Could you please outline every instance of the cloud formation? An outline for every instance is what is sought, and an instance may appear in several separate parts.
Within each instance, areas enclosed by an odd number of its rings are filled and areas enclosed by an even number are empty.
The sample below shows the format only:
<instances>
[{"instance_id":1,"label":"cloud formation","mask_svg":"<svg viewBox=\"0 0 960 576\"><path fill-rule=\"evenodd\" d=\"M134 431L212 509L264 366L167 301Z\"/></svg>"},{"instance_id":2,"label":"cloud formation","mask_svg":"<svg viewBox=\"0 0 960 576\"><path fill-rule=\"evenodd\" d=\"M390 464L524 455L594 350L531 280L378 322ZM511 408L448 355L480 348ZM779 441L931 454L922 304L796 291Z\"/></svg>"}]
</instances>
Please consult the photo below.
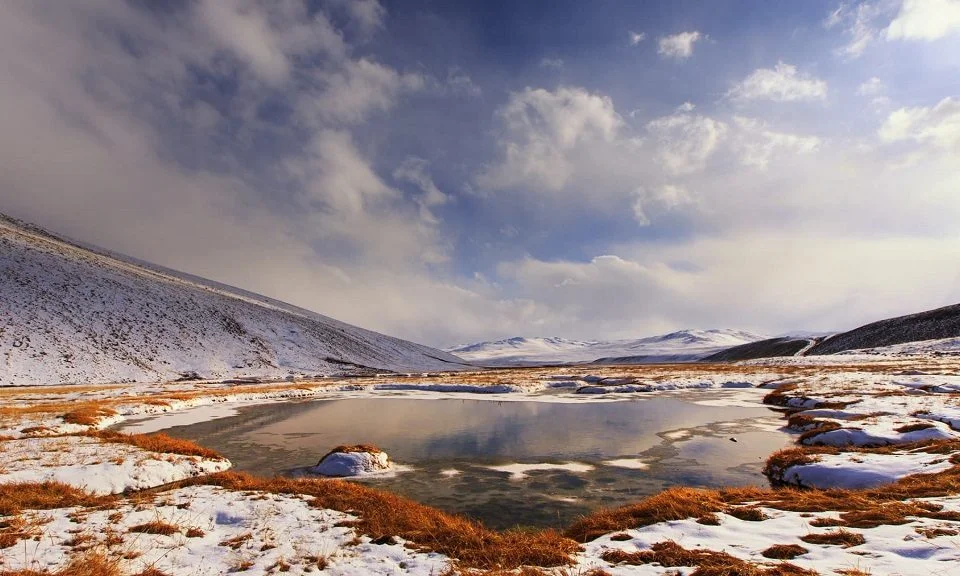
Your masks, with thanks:
<instances>
[{"instance_id":1,"label":"cloud formation","mask_svg":"<svg viewBox=\"0 0 960 576\"><path fill-rule=\"evenodd\" d=\"M355 324L436 345L512 335L555 335L579 338L633 337L687 327L735 327L771 331L848 328L860 322L955 301L960 291L956 223L960 217L960 109L951 79L950 28L932 28L918 3L847 3L831 29L820 27L822 15L788 9L789 31L765 20L776 45L733 16L710 23L721 59L705 53L679 67L655 59L687 60L705 38L699 31L664 37L692 23L648 17L649 2L620 7L623 22L643 22L660 55L628 49L606 19L583 20L584 38L603 38L599 44L556 47L537 42L510 44L470 17L451 18L428 2L394 15L372 0L307 3L299 0L173 3L152 6L103 0L63 3L38 0L0 4L0 210L91 243L288 301ZM837 60L832 47L851 43L860 13L865 42ZM758 53L784 53L784 63L743 70ZM911 51L908 59L886 54L879 65L867 50L885 46ZM888 27L900 35L884 45Z\"/></svg>"},{"instance_id":2,"label":"cloud formation","mask_svg":"<svg viewBox=\"0 0 960 576\"><path fill-rule=\"evenodd\" d=\"M799 72L796 66L785 63L781 61L776 64L774 68L758 68L728 91L727 96L735 101L766 100L780 102L821 101L827 98L827 82L806 73Z\"/></svg>"},{"instance_id":3,"label":"cloud formation","mask_svg":"<svg viewBox=\"0 0 960 576\"><path fill-rule=\"evenodd\" d=\"M703 35L698 31L688 31L662 37L658 40L658 54L664 57L679 60L684 60L689 58L693 55L695 43L704 39Z\"/></svg>"}]
</instances>

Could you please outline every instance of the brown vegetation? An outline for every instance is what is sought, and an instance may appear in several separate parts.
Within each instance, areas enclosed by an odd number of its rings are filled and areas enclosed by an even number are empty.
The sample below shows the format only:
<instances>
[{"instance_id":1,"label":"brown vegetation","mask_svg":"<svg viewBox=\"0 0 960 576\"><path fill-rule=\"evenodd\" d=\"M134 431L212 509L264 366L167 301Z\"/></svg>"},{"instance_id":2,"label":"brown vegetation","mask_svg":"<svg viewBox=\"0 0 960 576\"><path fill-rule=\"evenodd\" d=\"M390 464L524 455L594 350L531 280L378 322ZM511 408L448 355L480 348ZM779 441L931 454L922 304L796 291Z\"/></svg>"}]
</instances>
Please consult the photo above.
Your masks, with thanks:
<instances>
[{"instance_id":1,"label":"brown vegetation","mask_svg":"<svg viewBox=\"0 0 960 576\"><path fill-rule=\"evenodd\" d=\"M85 403L64 414L62 417L63 421L70 424L89 426L96 426L104 418L116 415L116 411L100 403L94 402L92 403Z\"/></svg>"},{"instance_id":2,"label":"brown vegetation","mask_svg":"<svg viewBox=\"0 0 960 576\"><path fill-rule=\"evenodd\" d=\"M96 431L86 433L86 435L97 438L105 442L131 445L152 452L196 456L212 459L224 459L221 455L215 451L201 446L192 441L175 438L163 433L147 434L126 434L114 431Z\"/></svg>"},{"instance_id":3,"label":"brown vegetation","mask_svg":"<svg viewBox=\"0 0 960 576\"><path fill-rule=\"evenodd\" d=\"M141 533L159 535L172 535L180 532L179 527L162 521L158 519L131 527L128 531L132 533Z\"/></svg>"},{"instance_id":4,"label":"brown vegetation","mask_svg":"<svg viewBox=\"0 0 960 576\"><path fill-rule=\"evenodd\" d=\"M423 549L437 552L457 559L466 566L483 569L494 568L514 569L524 565L550 567L566 565L570 562L570 555L579 549L576 543L551 530L538 532L518 531L497 532L486 529L480 523L462 517L450 515L391 493L378 491L358 484L336 480L275 478L261 479L243 473L226 472L186 481L182 485L207 484L239 491L261 491L284 494L300 494L314 496L310 504L317 507L356 513L359 519L356 530L374 539L390 536L403 538Z\"/></svg>"},{"instance_id":5,"label":"brown vegetation","mask_svg":"<svg viewBox=\"0 0 960 576\"><path fill-rule=\"evenodd\" d=\"M60 482L47 481L45 482L20 482L0 484L0 515L5 516L17 514L23 510L41 510L77 506L100 506L114 502L116 498L95 496L81 490Z\"/></svg>"},{"instance_id":6,"label":"brown vegetation","mask_svg":"<svg viewBox=\"0 0 960 576\"><path fill-rule=\"evenodd\" d=\"M765 558L784 560L789 560L810 552L809 550L801 546L794 544L779 544L771 546L761 553Z\"/></svg>"},{"instance_id":7,"label":"brown vegetation","mask_svg":"<svg viewBox=\"0 0 960 576\"><path fill-rule=\"evenodd\" d=\"M808 543L820 545L837 545L846 548L864 544L866 540L862 534L848 531L841 528L837 531L822 533L812 533L801 537L800 539Z\"/></svg>"},{"instance_id":8,"label":"brown vegetation","mask_svg":"<svg viewBox=\"0 0 960 576\"><path fill-rule=\"evenodd\" d=\"M665 541L654 544L649 551L627 552L620 550L610 550L603 553L602 557L606 562L634 565L657 563L665 567L681 567L692 566L697 568L690 576L721 576L725 575L748 576L816 576L815 572L787 563L780 563L770 566L760 566L737 558L726 553L709 550L689 550L672 541Z\"/></svg>"},{"instance_id":9,"label":"brown vegetation","mask_svg":"<svg viewBox=\"0 0 960 576\"><path fill-rule=\"evenodd\" d=\"M119 560L107 558L105 555L97 553L87 553L82 555L74 556L68 564L59 570L52 572L47 570L39 571L21 569L23 570L5 571L0 568L0 576L122 576L119 564Z\"/></svg>"},{"instance_id":10,"label":"brown vegetation","mask_svg":"<svg viewBox=\"0 0 960 576\"><path fill-rule=\"evenodd\" d=\"M920 422L901 426L895 429L896 432L903 433L907 433L927 429L933 428L936 426L934 424L927 422Z\"/></svg>"},{"instance_id":11,"label":"brown vegetation","mask_svg":"<svg viewBox=\"0 0 960 576\"><path fill-rule=\"evenodd\" d=\"M378 447L371 444L358 444L354 445L340 445L327 452L319 461L321 462L328 456L335 453L369 453L376 454L384 452Z\"/></svg>"}]
</instances>

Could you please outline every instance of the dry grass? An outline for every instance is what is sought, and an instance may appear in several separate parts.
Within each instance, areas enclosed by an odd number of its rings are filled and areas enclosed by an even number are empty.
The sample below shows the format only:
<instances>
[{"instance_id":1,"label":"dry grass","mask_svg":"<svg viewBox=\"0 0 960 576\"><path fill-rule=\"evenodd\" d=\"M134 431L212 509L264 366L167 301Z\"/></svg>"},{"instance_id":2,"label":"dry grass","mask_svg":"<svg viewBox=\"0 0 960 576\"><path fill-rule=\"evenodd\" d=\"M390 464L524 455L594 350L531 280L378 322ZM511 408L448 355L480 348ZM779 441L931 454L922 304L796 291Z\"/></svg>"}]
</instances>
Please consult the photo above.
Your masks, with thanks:
<instances>
[{"instance_id":1,"label":"dry grass","mask_svg":"<svg viewBox=\"0 0 960 576\"><path fill-rule=\"evenodd\" d=\"M46 570L40 571L26 570L0 571L0 576L123 576L119 559L111 559L100 553L86 553L81 555L74 556L66 566L54 572Z\"/></svg>"},{"instance_id":2,"label":"dry grass","mask_svg":"<svg viewBox=\"0 0 960 576\"><path fill-rule=\"evenodd\" d=\"M959 530L953 529L935 527L933 528L916 528L915 532L929 539L944 536L957 536L960 532Z\"/></svg>"},{"instance_id":3,"label":"dry grass","mask_svg":"<svg viewBox=\"0 0 960 576\"><path fill-rule=\"evenodd\" d=\"M801 546L794 544L779 544L777 545L773 545L761 552L762 556L772 559L785 560L789 560L810 552L809 550Z\"/></svg>"},{"instance_id":4,"label":"dry grass","mask_svg":"<svg viewBox=\"0 0 960 576\"><path fill-rule=\"evenodd\" d=\"M48 481L44 482L23 482L0 484L0 515L5 516L17 514L24 510L42 510L78 506L103 506L115 502L115 498L107 496L95 496L81 490L60 482Z\"/></svg>"},{"instance_id":5,"label":"dry grass","mask_svg":"<svg viewBox=\"0 0 960 576\"><path fill-rule=\"evenodd\" d=\"M238 491L263 491L272 493L309 495L314 497L310 502L311 506L355 513L360 519L355 526L357 530L373 539L394 536L410 541L422 549L433 551L458 559L465 566L482 569L498 568L511 569L526 566L554 567L569 564L573 553L580 549L576 543L552 530L538 532L520 531L497 532L484 528L479 522L451 515L393 494L379 491L351 482L335 480L277 478L260 479L244 473L224 472L201 478L185 481L182 485L207 484Z\"/></svg>"},{"instance_id":6,"label":"dry grass","mask_svg":"<svg viewBox=\"0 0 960 576\"><path fill-rule=\"evenodd\" d=\"M171 535L179 533L180 531L179 527L159 520L155 520L148 522L131 527L128 531L132 533L141 533L159 535Z\"/></svg>"},{"instance_id":7,"label":"dry grass","mask_svg":"<svg viewBox=\"0 0 960 576\"><path fill-rule=\"evenodd\" d=\"M102 419L116 415L116 411L99 402L83 404L66 413L62 417L63 421L70 424L89 426L97 426Z\"/></svg>"},{"instance_id":8,"label":"dry grass","mask_svg":"<svg viewBox=\"0 0 960 576\"><path fill-rule=\"evenodd\" d=\"M744 507L734 507L727 509L726 513L741 520L757 522L768 519L768 517L759 507L753 506L748 506Z\"/></svg>"},{"instance_id":9,"label":"dry grass","mask_svg":"<svg viewBox=\"0 0 960 576\"><path fill-rule=\"evenodd\" d=\"M371 444L358 444L354 445L339 445L328 452L318 460L321 462L328 456L335 453L369 453L376 454L384 452L378 447Z\"/></svg>"},{"instance_id":10,"label":"dry grass","mask_svg":"<svg viewBox=\"0 0 960 576\"><path fill-rule=\"evenodd\" d=\"M903 433L907 433L922 430L933 428L936 426L932 423L926 422L920 422L922 423L917 423L901 426L895 429L896 432Z\"/></svg>"},{"instance_id":11,"label":"dry grass","mask_svg":"<svg viewBox=\"0 0 960 576\"><path fill-rule=\"evenodd\" d=\"M189 527L185 533L186 537L191 538L198 538L203 537L206 535L205 531L199 528L195 527Z\"/></svg>"},{"instance_id":12,"label":"dry grass","mask_svg":"<svg viewBox=\"0 0 960 576\"><path fill-rule=\"evenodd\" d=\"M138 573L132 576L168 576L167 574L153 567L150 567Z\"/></svg>"},{"instance_id":13,"label":"dry grass","mask_svg":"<svg viewBox=\"0 0 960 576\"><path fill-rule=\"evenodd\" d=\"M810 571L788 563L780 563L770 566L760 566L737 558L723 552L708 550L689 550L672 541L665 541L654 544L650 550L635 552L626 552L619 550L609 550L602 554L603 560L611 563L637 565L657 563L665 567L697 567L691 576L816 576L816 572Z\"/></svg>"},{"instance_id":14,"label":"dry grass","mask_svg":"<svg viewBox=\"0 0 960 576\"><path fill-rule=\"evenodd\" d=\"M44 522L33 519L29 519L20 514L17 514L0 520L0 550L12 547L21 540L32 538L41 534L40 529Z\"/></svg>"},{"instance_id":15,"label":"dry grass","mask_svg":"<svg viewBox=\"0 0 960 576\"><path fill-rule=\"evenodd\" d=\"M798 437L797 442L801 444L807 444L813 442L807 442L815 439L815 437L827 432L839 429L843 427L837 422L821 420L815 420L814 423L815 427L804 432Z\"/></svg>"},{"instance_id":16,"label":"dry grass","mask_svg":"<svg viewBox=\"0 0 960 576\"><path fill-rule=\"evenodd\" d=\"M212 459L224 459L221 455L215 451L201 446L192 441L174 438L163 433L147 434L128 434L112 431L97 431L85 433L88 436L95 437L105 442L131 445L152 452L196 456Z\"/></svg>"},{"instance_id":17,"label":"dry grass","mask_svg":"<svg viewBox=\"0 0 960 576\"><path fill-rule=\"evenodd\" d=\"M608 533L646 526L666 521L705 517L715 513L725 511L727 507L723 493L713 490L680 487L669 489L634 504L615 509L602 510L578 520L565 531L565 535L579 542L586 542Z\"/></svg>"},{"instance_id":18,"label":"dry grass","mask_svg":"<svg viewBox=\"0 0 960 576\"><path fill-rule=\"evenodd\" d=\"M807 543L819 545L837 545L846 548L864 544L866 541L862 534L841 529L836 531L823 533L812 533L799 538Z\"/></svg>"}]
</instances>

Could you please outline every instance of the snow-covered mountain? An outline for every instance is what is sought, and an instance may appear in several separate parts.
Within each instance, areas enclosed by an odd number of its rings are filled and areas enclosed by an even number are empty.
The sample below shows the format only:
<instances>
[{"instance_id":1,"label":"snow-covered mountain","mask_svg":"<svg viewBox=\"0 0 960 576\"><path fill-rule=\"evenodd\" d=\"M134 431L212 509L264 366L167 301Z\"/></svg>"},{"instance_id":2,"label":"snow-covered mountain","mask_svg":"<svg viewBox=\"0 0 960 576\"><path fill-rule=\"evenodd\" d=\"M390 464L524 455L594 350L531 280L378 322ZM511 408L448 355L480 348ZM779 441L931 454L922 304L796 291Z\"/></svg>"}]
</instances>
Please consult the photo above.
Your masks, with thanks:
<instances>
[{"instance_id":1,"label":"snow-covered mountain","mask_svg":"<svg viewBox=\"0 0 960 576\"><path fill-rule=\"evenodd\" d=\"M169 380L193 373L205 378L250 376L275 378L298 374L310 375L342 373L367 368L386 371L412 372L459 369L465 367L463 360L442 351L359 328L268 298L69 241L0 214L0 385L20 385Z\"/></svg>"},{"instance_id":2,"label":"snow-covered mountain","mask_svg":"<svg viewBox=\"0 0 960 576\"><path fill-rule=\"evenodd\" d=\"M519 337L454 347L446 350L466 360L485 365L496 366L584 362L627 363L676 362L694 361L722 349L762 339L763 336L736 330L683 330L662 335L630 340L600 341L580 341L554 337L548 338L533 338Z\"/></svg>"}]
</instances>

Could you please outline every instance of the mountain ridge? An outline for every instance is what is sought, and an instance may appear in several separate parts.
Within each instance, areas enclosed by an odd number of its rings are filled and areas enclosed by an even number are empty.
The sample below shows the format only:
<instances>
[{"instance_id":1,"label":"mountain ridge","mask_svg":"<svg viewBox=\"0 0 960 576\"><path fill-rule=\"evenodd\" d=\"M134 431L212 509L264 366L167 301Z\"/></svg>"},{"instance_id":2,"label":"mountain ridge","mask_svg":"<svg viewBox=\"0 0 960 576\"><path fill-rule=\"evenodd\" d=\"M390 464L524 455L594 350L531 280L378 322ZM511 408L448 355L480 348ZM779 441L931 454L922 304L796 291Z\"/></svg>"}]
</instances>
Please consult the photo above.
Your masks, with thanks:
<instances>
[{"instance_id":1,"label":"mountain ridge","mask_svg":"<svg viewBox=\"0 0 960 576\"><path fill-rule=\"evenodd\" d=\"M36 226L0 214L0 306L8 313L5 324L0 324L0 385L83 383L172 380L190 373L205 378L255 377L278 378L293 375L328 375L365 370L412 372L470 368L462 359L432 348L373 332L270 298L76 242Z\"/></svg>"},{"instance_id":2,"label":"mountain ridge","mask_svg":"<svg viewBox=\"0 0 960 576\"><path fill-rule=\"evenodd\" d=\"M744 331L731 329L686 329L642 338L606 341L590 340L575 340L558 337L515 337L492 341L486 341L452 347L445 350L472 361L486 365L501 366L552 363L576 363L600 361L610 363L690 362L723 348L763 338L759 335Z\"/></svg>"}]
</instances>

